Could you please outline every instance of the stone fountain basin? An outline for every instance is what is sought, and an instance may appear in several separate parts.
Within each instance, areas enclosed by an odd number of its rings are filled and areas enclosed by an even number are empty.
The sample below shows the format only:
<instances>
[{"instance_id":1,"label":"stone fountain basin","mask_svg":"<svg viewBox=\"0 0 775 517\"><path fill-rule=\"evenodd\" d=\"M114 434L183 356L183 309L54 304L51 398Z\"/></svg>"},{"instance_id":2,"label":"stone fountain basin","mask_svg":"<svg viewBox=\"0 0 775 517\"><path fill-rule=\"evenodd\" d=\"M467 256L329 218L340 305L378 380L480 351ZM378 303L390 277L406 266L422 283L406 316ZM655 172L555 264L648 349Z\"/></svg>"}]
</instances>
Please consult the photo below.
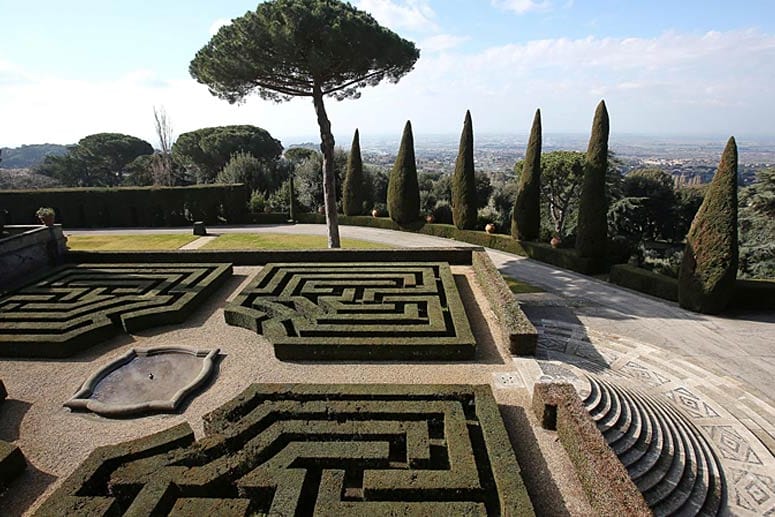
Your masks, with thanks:
<instances>
[{"instance_id":1,"label":"stone fountain basin","mask_svg":"<svg viewBox=\"0 0 775 517\"><path fill-rule=\"evenodd\" d=\"M197 350L185 347L157 347L153 348L134 348L100 369L89 378L75 395L63 405L77 411L89 411L108 417L121 417L161 412L174 412L184 399L202 386L214 371L214 360L220 350Z\"/></svg>"}]
</instances>

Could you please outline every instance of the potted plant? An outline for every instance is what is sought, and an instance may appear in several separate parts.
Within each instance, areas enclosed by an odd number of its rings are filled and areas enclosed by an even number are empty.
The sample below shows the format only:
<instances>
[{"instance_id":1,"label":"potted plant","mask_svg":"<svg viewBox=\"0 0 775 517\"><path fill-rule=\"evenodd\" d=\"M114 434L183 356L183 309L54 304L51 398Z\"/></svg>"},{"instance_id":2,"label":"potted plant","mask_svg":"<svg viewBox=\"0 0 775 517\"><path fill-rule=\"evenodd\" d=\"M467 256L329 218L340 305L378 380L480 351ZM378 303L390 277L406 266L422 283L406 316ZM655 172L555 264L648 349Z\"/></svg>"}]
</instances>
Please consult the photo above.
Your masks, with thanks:
<instances>
[{"instance_id":1,"label":"potted plant","mask_svg":"<svg viewBox=\"0 0 775 517\"><path fill-rule=\"evenodd\" d=\"M559 236L558 235L554 235L550 240L550 244L552 248L558 248L562 242Z\"/></svg>"},{"instance_id":2,"label":"potted plant","mask_svg":"<svg viewBox=\"0 0 775 517\"><path fill-rule=\"evenodd\" d=\"M47 226L53 226L55 217L55 212L53 208L47 207L41 207L37 210L36 215L41 223Z\"/></svg>"},{"instance_id":3,"label":"potted plant","mask_svg":"<svg viewBox=\"0 0 775 517\"><path fill-rule=\"evenodd\" d=\"M433 213L428 213L425 217L425 219L426 223L430 224L434 223L435 219L435 217Z\"/></svg>"},{"instance_id":4,"label":"potted plant","mask_svg":"<svg viewBox=\"0 0 775 517\"><path fill-rule=\"evenodd\" d=\"M491 234L495 232L496 228L496 226L492 223L488 223L487 225L486 223L485 229L486 233Z\"/></svg>"}]
</instances>

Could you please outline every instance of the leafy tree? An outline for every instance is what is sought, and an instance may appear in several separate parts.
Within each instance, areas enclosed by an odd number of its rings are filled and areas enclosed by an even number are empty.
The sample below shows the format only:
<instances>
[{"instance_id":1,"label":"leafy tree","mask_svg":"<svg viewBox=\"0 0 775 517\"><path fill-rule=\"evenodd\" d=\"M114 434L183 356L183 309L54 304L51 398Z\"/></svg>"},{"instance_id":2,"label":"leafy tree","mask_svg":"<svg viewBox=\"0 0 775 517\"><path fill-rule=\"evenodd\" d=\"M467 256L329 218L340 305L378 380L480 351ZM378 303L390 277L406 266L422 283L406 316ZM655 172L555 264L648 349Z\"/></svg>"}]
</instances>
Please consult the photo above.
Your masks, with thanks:
<instances>
[{"instance_id":1,"label":"leafy tree","mask_svg":"<svg viewBox=\"0 0 775 517\"><path fill-rule=\"evenodd\" d=\"M659 169L639 169L629 173L622 181L622 192L623 198L612 204L609 210L609 224L612 234L625 236L634 243L646 240L670 241L675 237L677 204L673 177Z\"/></svg>"},{"instance_id":2,"label":"leafy tree","mask_svg":"<svg viewBox=\"0 0 775 517\"><path fill-rule=\"evenodd\" d=\"M328 240L329 247L340 247L336 208L336 185L333 168L334 142L329 119L324 106L324 96L329 95L339 100L358 97L360 87L377 84L386 78L395 82L411 70L420 54L413 44L380 25L368 14L338 0L271 0L260 4L254 12L249 12L221 28L205 47L200 50L190 64L190 73L199 82L207 85L211 93L234 103L255 90L262 98L281 102L296 96L312 97L320 130Z\"/></svg>"},{"instance_id":3,"label":"leafy tree","mask_svg":"<svg viewBox=\"0 0 775 517\"><path fill-rule=\"evenodd\" d=\"M67 186L77 187L98 186L114 186L122 183L125 174L130 163L140 156L153 154L153 148L148 142L129 135L114 133L100 133L84 137L74 146L70 147L67 153L61 156L49 155L38 168L38 172L56 179Z\"/></svg>"},{"instance_id":4,"label":"leafy tree","mask_svg":"<svg viewBox=\"0 0 775 517\"><path fill-rule=\"evenodd\" d=\"M280 141L275 139L264 129L249 125L235 125L204 128L181 134L171 148L173 159L185 168L195 178L197 183L211 183L215 180L217 175L226 165L235 153L248 153L259 159L268 162L278 160L283 150Z\"/></svg>"},{"instance_id":5,"label":"leafy tree","mask_svg":"<svg viewBox=\"0 0 775 517\"><path fill-rule=\"evenodd\" d=\"M741 276L749 278L775 278L775 168L767 168L757 172L755 182L741 191L739 207L740 252L739 271Z\"/></svg>"},{"instance_id":6,"label":"leafy tree","mask_svg":"<svg viewBox=\"0 0 775 517\"><path fill-rule=\"evenodd\" d=\"M317 211L319 207L324 206L324 198L322 168L322 154L313 151L309 158L294 166L294 187L296 196L301 208L307 211ZM341 189L343 175L345 170L348 156L341 148L336 148L334 153L333 166L337 189ZM337 192L336 198L341 200L341 193Z\"/></svg>"},{"instance_id":7,"label":"leafy tree","mask_svg":"<svg viewBox=\"0 0 775 517\"><path fill-rule=\"evenodd\" d=\"M252 191L273 192L278 189L289 174L289 170L276 161L262 160L247 152L236 152L222 170L217 174L216 183L243 183L249 186Z\"/></svg>"},{"instance_id":8,"label":"leafy tree","mask_svg":"<svg viewBox=\"0 0 775 517\"><path fill-rule=\"evenodd\" d=\"M315 157L322 163L322 155L317 151L304 147L293 147L285 151L284 156L285 158L295 165L299 165L306 160Z\"/></svg>"},{"instance_id":9,"label":"leafy tree","mask_svg":"<svg viewBox=\"0 0 775 517\"><path fill-rule=\"evenodd\" d=\"M608 167L608 153L609 119L605 103L601 101L596 110L586 157L584 177L579 204L579 210L577 227L576 250L580 256L592 258L598 262L598 267L602 266L602 261L605 257L607 240L607 217L606 178Z\"/></svg>"},{"instance_id":10,"label":"leafy tree","mask_svg":"<svg viewBox=\"0 0 775 517\"><path fill-rule=\"evenodd\" d=\"M541 155L542 137L541 116L540 109L537 109L534 117L525 157L523 170L519 180L518 191L512 213L512 223L511 234L514 239L531 241L539 239L541 218Z\"/></svg>"},{"instance_id":11,"label":"leafy tree","mask_svg":"<svg viewBox=\"0 0 775 517\"><path fill-rule=\"evenodd\" d=\"M403 134L397 157L390 176L387 197L388 211L391 219L399 224L409 224L419 219L420 200L411 122L407 121Z\"/></svg>"},{"instance_id":12,"label":"leafy tree","mask_svg":"<svg viewBox=\"0 0 775 517\"><path fill-rule=\"evenodd\" d=\"M453 222L458 229L475 229L477 221L477 213L476 184L474 165L473 132L470 111L466 111L463 129L461 135L458 154L452 180L452 202Z\"/></svg>"},{"instance_id":13,"label":"leafy tree","mask_svg":"<svg viewBox=\"0 0 775 517\"><path fill-rule=\"evenodd\" d=\"M734 289L738 264L738 207L737 196L738 162L737 146L734 137L730 138L722 155L718 169L709 187L704 200L690 228L679 274L679 304L684 308L703 313L719 313L727 306Z\"/></svg>"},{"instance_id":14,"label":"leafy tree","mask_svg":"<svg viewBox=\"0 0 775 517\"><path fill-rule=\"evenodd\" d=\"M578 199L583 179L584 161L585 157L583 153L572 151L554 151L542 154L541 163L541 199L542 227L549 227L549 232L562 238L568 236L568 227L572 228L575 224L578 207ZM520 160L515 165L515 174L519 177L524 169L524 161Z\"/></svg>"},{"instance_id":15,"label":"leafy tree","mask_svg":"<svg viewBox=\"0 0 775 517\"><path fill-rule=\"evenodd\" d=\"M359 133L357 128L354 134L347 165L343 188L342 203L343 213L346 215L360 215L364 213L364 181L362 160L359 141Z\"/></svg>"}]
</instances>

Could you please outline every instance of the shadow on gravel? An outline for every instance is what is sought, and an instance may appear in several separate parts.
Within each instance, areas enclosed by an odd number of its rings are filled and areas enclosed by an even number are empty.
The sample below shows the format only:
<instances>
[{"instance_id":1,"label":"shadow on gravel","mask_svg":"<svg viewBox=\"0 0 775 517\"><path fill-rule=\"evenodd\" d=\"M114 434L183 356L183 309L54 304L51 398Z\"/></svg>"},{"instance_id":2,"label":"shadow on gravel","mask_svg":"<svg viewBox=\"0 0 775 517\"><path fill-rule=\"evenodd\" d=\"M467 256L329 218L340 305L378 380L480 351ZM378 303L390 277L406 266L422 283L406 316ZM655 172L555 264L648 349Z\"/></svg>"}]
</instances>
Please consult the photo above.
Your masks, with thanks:
<instances>
[{"instance_id":1,"label":"shadow on gravel","mask_svg":"<svg viewBox=\"0 0 775 517\"><path fill-rule=\"evenodd\" d=\"M535 511L536 515L552 517L562 517L571 515L564 504L562 495L551 473L551 468L546 462L539 446L530 421L524 407L509 405L499 405L500 412L506 424L507 432L521 470L521 474Z\"/></svg>"},{"instance_id":2,"label":"shadow on gravel","mask_svg":"<svg viewBox=\"0 0 775 517\"><path fill-rule=\"evenodd\" d=\"M0 407L0 420L3 424L0 428L0 440L11 442L16 441L19 437L19 432L22 420L32 405L24 401L9 398L4 401Z\"/></svg>"}]
</instances>

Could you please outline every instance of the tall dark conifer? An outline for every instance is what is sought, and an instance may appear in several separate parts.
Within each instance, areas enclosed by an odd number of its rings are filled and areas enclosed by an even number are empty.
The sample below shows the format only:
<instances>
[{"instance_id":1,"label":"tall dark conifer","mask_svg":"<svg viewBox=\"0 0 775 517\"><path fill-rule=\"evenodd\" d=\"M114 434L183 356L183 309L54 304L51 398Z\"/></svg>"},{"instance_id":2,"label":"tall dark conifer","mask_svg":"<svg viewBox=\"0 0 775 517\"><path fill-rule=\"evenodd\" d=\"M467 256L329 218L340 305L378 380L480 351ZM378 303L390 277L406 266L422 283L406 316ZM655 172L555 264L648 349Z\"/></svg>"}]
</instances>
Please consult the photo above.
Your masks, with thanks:
<instances>
[{"instance_id":1,"label":"tall dark conifer","mask_svg":"<svg viewBox=\"0 0 775 517\"><path fill-rule=\"evenodd\" d=\"M609 118L605 103L602 99L596 110L587 152L583 182L579 205L576 242L576 250L580 256L595 259L595 269L603 269L606 254L607 234L606 174L607 168L609 128Z\"/></svg>"},{"instance_id":2,"label":"tall dark conifer","mask_svg":"<svg viewBox=\"0 0 775 517\"><path fill-rule=\"evenodd\" d=\"M511 234L514 239L531 241L538 240L540 231L540 202L541 180L540 175L541 169L542 133L541 116L540 109L536 109L526 151L523 169L519 181L518 190L512 214L512 223Z\"/></svg>"},{"instance_id":3,"label":"tall dark conifer","mask_svg":"<svg viewBox=\"0 0 775 517\"><path fill-rule=\"evenodd\" d=\"M387 198L389 214L392 220L399 224L407 224L417 221L419 217L420 201L412 130L410 121L406 122L398 154L389 179Z\"/></svg>"},{"instance_id":4,"label":"tall dark conifer","mask_svg":"<svg viewBox=\"0 0 775 517\"><path fill-rule=\"evenodd\" d=\"M709 187L702 204L694 218L686 240L686 244L679 276L679 304L683 307L694 311L713 314L721 312L729 303L735 286L738 263L738 204L737 200L738 158L736 143L734 137L730 137L721 158L718 169Z\"/></svg>"},{"instance_id":5,"label":"tall dark conifer","mask_svg":"<svg viewBox=\"0 0 775 517\"><path fill-rule=\"evenodd\" d=\"M343 196L342 200L343 212L346 215L363 215L364 192L362 160L359 139L359 132L356 128L354 135L347 164L343 186Z\"/></svg>"},{"instance_id":6,"label":"tall dark conifer","mask_svg":"<svg viewBox=\"0 0 775 517\"><path fill-rule=\"evenodd\" d=\"M453 222L458 229L475 229L477 218L476 179L475 180L473 137L472 121L470 111L466 111L456 164L451 185L451 194Z\"/></svg>"}]
</instances>

